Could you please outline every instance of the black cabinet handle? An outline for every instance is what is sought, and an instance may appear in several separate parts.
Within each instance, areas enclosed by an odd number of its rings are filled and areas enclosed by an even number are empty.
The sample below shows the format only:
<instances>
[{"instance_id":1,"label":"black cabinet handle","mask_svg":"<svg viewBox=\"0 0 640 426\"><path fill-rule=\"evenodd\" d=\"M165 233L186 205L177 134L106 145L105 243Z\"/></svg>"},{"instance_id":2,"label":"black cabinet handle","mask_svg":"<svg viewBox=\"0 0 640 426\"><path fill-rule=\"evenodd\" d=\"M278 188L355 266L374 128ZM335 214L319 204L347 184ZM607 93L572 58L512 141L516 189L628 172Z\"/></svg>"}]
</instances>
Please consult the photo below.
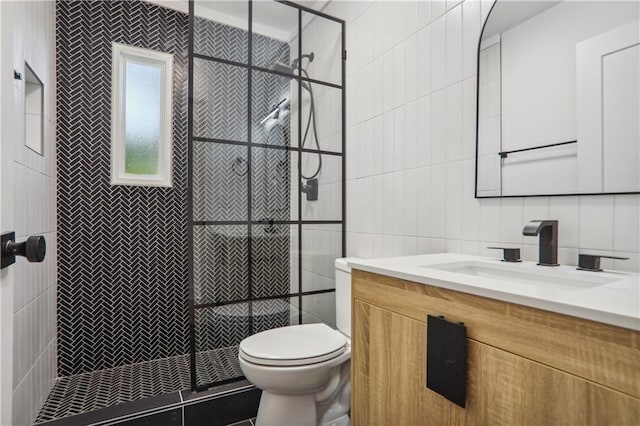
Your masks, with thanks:
<instances>
[{"instance_id":1,"label":"black cabinet handle","mask_svg":"<svg viewBox=\"0 0 640 426\"><path fill-rule=\"evenodd\" d=\"M44 236L29 236L26 241L18 243L15 240L15 232L2 234L0 241L1 257L1 262L0 269L15 263L15 256L23 256L30 262L41 262L45 259L46 253L46 242Z\"/></svg>"}]
</instances>

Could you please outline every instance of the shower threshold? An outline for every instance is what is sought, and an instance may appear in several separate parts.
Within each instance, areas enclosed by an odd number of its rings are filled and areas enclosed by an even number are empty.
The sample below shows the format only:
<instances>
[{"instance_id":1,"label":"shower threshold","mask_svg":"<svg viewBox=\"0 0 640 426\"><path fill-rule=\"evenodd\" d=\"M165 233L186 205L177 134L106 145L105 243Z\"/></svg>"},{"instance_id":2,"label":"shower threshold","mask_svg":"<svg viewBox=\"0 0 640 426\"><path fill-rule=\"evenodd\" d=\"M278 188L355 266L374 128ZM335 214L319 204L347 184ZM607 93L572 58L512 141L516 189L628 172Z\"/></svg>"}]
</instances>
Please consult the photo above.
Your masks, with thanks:
<instances>
[{"instance_id":1,"label":"shower threshold","mask_svg":"<svg viewBox=\"0 0 640 426\"><path fill-rule=\"evenodd\" d=\"M58 378L37 417L35 424L68 417L124 403L191 389L190 360L189 354L121 366L109 369L98 370L71 376ZM196 369L199 384L212 383L243 377L237 360L238 352L238 345L204 352L199 352L196 356Z\"/></svg>"}]
</instances>

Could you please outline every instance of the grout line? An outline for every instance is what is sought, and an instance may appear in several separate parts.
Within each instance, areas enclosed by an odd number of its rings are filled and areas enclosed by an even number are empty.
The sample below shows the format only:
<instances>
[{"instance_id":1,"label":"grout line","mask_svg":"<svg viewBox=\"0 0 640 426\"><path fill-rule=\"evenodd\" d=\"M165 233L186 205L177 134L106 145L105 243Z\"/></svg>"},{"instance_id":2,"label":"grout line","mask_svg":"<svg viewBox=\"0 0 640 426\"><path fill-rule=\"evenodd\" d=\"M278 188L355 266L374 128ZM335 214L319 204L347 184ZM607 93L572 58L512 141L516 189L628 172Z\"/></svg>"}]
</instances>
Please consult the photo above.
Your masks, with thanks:
<instances>
[{"instance_id":1,"label":"grout line","mask_svg":"<svg viewBox=\"0 0 640 426\"><path fill-rule=\"evenodd\" d=\"M23 311L28 307L34 303L39 299L43 297L53 288L53 284L52 284L45 289L38 293L28 302L12 314L15 316L19 314ZM56 282L56 279L53 279L54 283ZM31 284L26 284L29 285Z\"/></svg>"},{"instance_id":2,"label":"grout line","mask_svg":"<svg viewBox=\"0 0 640 426\"><path fill-rule=\"evenodd\" d=\"M51 340L50 340L42 351L28 369L25 373L24 376L13 389L14 393L24 382L31 373L34 368L38 363L49 348L55 342L55 338Z\"/></svg>"}]
</instances>

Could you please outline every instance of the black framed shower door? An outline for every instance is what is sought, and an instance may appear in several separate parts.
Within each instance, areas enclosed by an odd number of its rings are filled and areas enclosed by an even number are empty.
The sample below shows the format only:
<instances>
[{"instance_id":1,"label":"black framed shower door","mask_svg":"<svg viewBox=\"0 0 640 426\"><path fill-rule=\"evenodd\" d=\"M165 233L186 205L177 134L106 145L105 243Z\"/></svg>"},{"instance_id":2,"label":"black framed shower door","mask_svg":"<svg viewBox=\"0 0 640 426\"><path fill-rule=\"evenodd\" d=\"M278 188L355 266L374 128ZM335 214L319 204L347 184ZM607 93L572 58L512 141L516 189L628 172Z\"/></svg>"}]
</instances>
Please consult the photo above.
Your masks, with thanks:
<instances>
[{"instance_id":1,"label":"black framed shower door","mask_svg":"<svg viewBox=\"0 0 640 426\"><path fill-rule=\"evenodd\" d=\"M346 254L345 221L345 129L345 21L288 1L246 1L246 10L229 12L233 19L226 19L231 2L189 0L189 98L188 105L189 173L190 344L191 386L194 391L244 378L237 364L238 344L244 337L275 327L321 321L332 324L335 320L335 283L333 279L333 260Z\"/></svg>"}]
</instances>

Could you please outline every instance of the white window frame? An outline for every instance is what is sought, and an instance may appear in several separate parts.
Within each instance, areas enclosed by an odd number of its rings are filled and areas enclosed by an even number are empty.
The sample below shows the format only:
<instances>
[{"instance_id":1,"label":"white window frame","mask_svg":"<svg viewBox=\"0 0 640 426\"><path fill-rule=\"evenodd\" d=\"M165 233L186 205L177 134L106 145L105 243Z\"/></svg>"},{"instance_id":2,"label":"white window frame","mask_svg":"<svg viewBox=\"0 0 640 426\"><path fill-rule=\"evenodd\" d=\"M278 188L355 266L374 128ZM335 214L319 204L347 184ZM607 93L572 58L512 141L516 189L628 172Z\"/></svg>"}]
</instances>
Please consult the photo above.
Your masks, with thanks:
<instances>
[{"instance_id":1,"label":"white window frame","mask_svg":"<svg viewBox=\"0 0 640 426\"><path fill-rule=\"evenodd\" d=\"M149 186L172 187L172 109L173 55L167 53L125 45L117 43L112 43L112 94L111 157L111 185L120 185ZM126 63L130 62L157 67L161 69L160 84L160 124L158 146L158 173L153 175L129 174L125 172L125 133Z\"/></svg>"}]
</instances>

